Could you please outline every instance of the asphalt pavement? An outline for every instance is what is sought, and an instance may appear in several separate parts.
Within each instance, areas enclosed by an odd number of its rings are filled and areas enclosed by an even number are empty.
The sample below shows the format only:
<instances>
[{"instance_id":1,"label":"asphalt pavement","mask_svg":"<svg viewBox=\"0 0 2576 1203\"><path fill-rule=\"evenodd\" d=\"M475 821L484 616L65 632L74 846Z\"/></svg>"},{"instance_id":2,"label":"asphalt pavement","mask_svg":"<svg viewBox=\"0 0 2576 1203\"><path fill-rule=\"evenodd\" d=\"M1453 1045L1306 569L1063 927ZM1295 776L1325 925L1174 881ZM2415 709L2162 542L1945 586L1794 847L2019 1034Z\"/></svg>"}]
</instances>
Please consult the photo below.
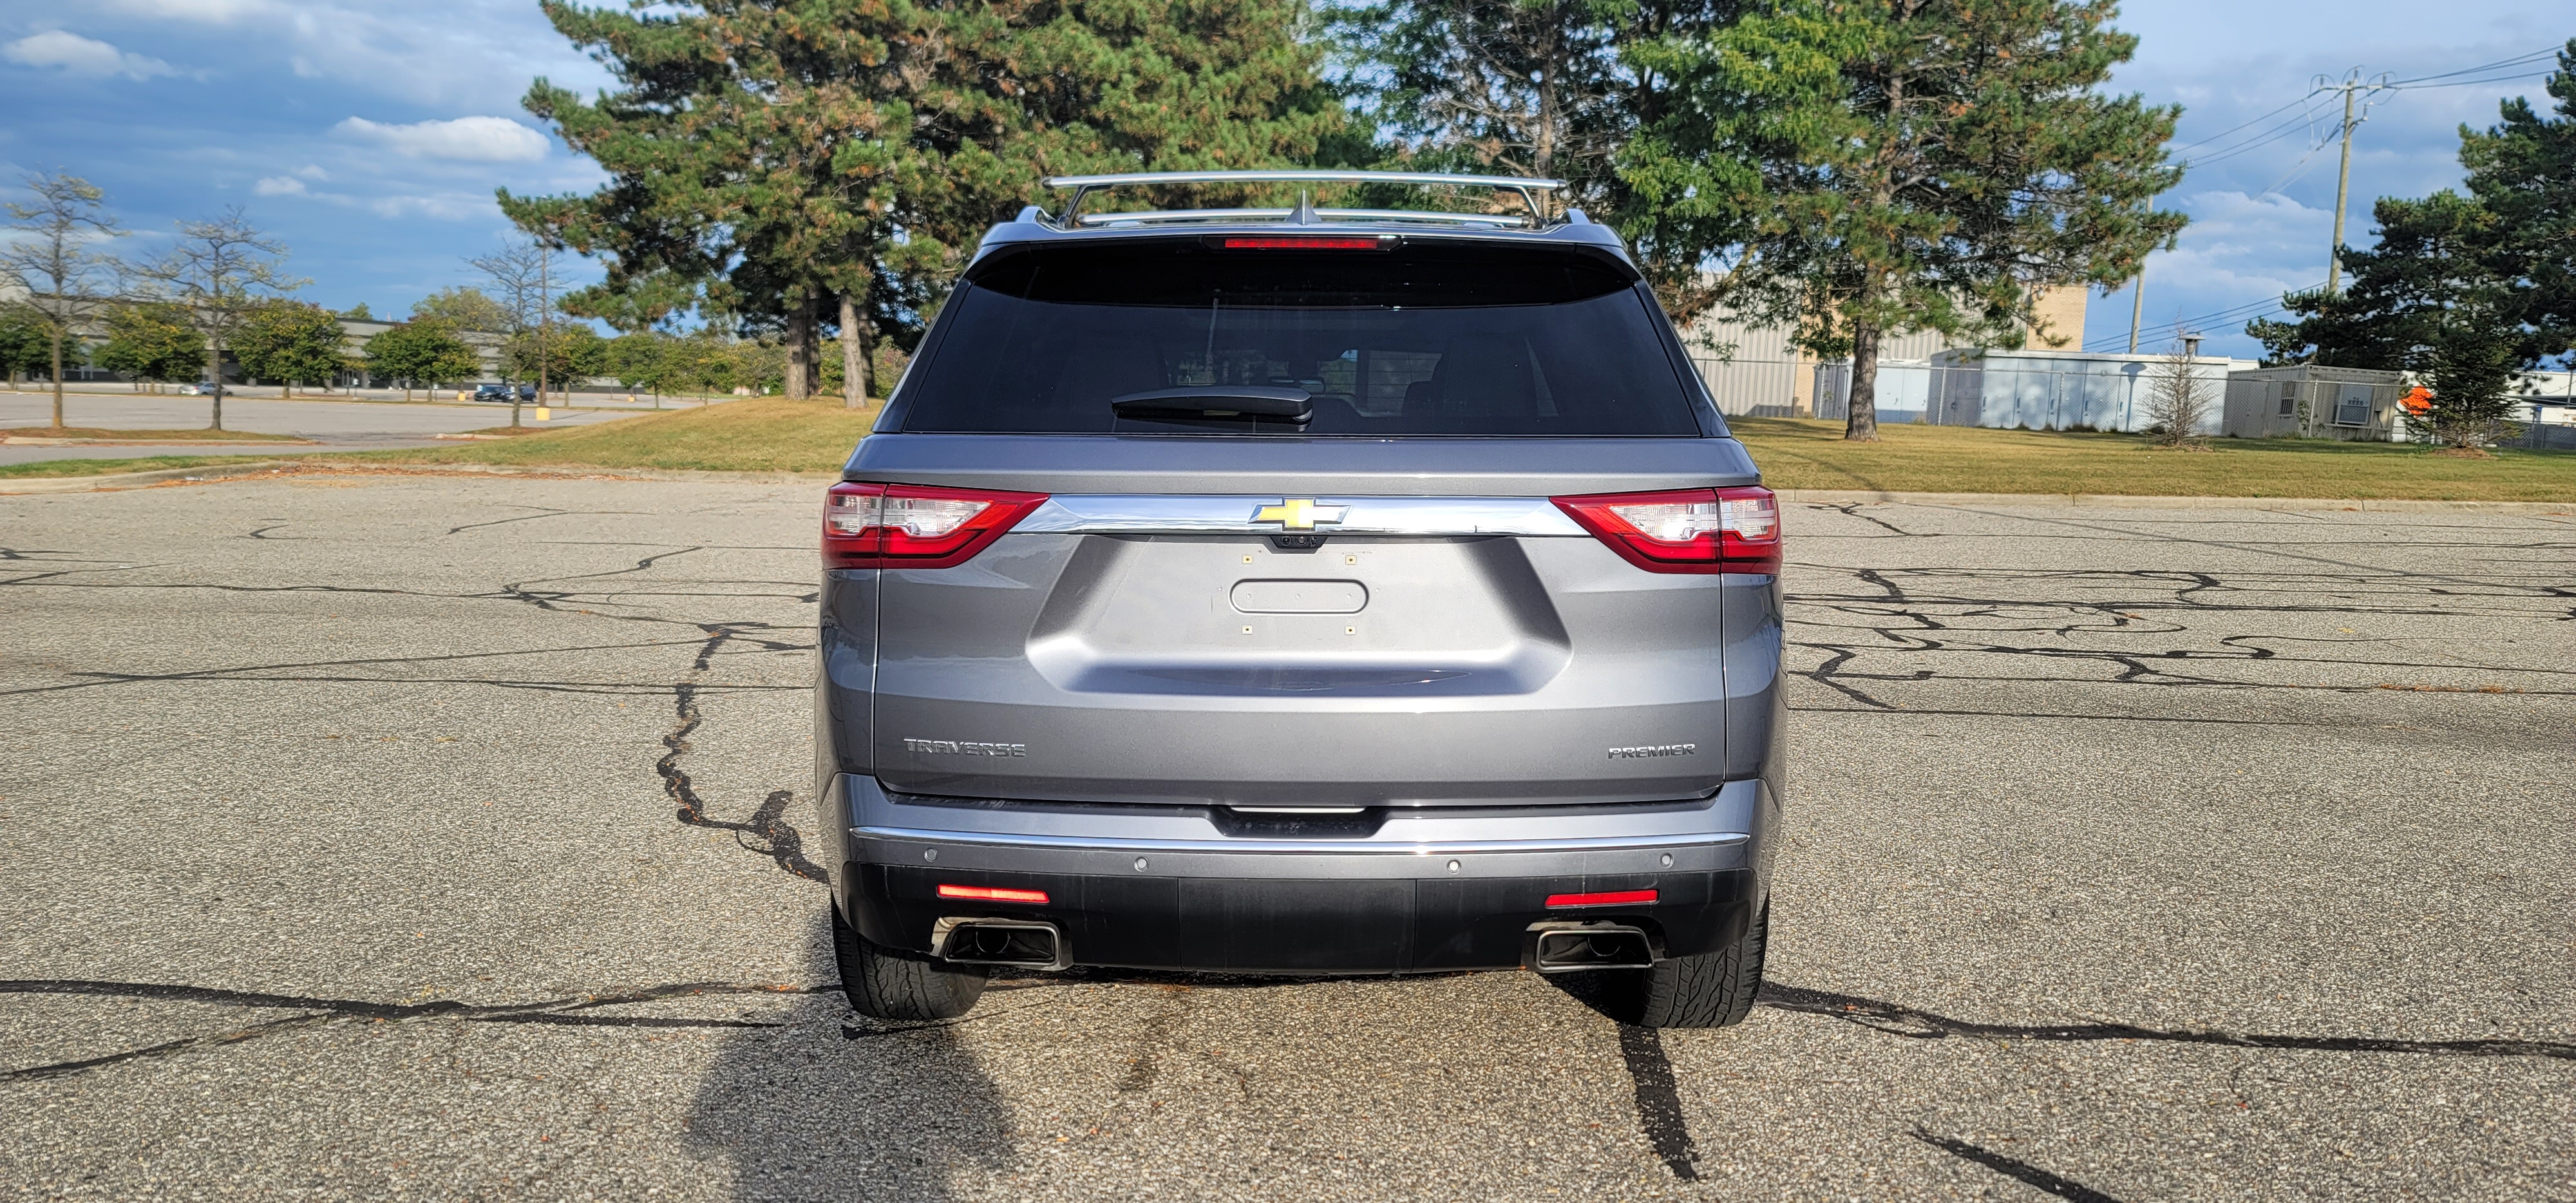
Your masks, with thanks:
<instances>
[{"instance_id":1,"label":"asphalt pavement","mask_svg":"<svg viewBox=\"0 0 2576 1203\"><path fill-rule=\"evenodd\" d=\"M899 1026L856 1019L838 999L809 865L814 487L323 475L0 499L0 731L0 976L0 1193L24 1198L1339 1199L1343 1198L2576 1199L2576 752L2576 505L2563 515L1876 505L1790 508L1794 765L1764 1005L1736 1029L1647 1033L1605 1020L1578 983L1513 972L1392 980L1284 981L1091 973L1006 979L963 1022Z\"/></svg>"},{"instance_id":2,"label":"asphalt pavement","mask_svg":"<svg viewBox=\"0 0 2576 1203\"><path fill-rule=\"evenodd\" d=\"M66 458L128 458L162 455L245 455L259 457L435 446L447 442L434 436L509 425L507 404L430 400L425 392L406 404L397 393L370 393L359 396L225 396L225 427L238 431L292 435L316 441L312 444L215 443L11 444L0 447L0 465ZM185 430L208 425L213 398L134 392L123 389L67 392L64 418L67 426L129 430ZM39 435L52 416L49 392L0 392L0 427L13 436ZM582 409L554 408L546 427L588 424L653 409L650 397L635 403L581 393ZM535 406L522 407L522 421L534 425ZM672 408L695 407L693 401L669 403Z\"/></svg>"}]
</instances>

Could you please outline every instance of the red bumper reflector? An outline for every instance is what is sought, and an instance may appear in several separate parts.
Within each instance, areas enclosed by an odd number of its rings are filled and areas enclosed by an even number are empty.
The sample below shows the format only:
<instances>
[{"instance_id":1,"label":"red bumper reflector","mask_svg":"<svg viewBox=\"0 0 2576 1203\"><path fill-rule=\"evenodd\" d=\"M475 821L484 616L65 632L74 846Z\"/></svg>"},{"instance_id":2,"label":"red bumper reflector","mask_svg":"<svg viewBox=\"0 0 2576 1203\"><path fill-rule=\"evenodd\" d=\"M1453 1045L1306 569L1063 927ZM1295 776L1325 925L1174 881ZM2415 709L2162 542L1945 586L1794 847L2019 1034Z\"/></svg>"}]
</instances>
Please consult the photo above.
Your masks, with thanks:
<instances>
[{"instance_id":1,"label":"red bumper reflector","mask_svg":"<svg viewBox=\"0 0 2576 1203\"><path fill-rule=\"evenodd\" d=\"M1222 239L1223 249L1380 249L1383 244L1378 237L1284 236L1233 236Z\"/></svg>"},{"instance_id":2,"label":"red bumper reflector","mask_svg":"<svg viewBox=\"0 0 2576 1203\"><path fill-rule=\"evenodd\" d=\"M1045 891L941 884L936 891L939 898L999 902L1005 902L1047 905L1050 899Z\"/></svg>"},{"instance_id":3,"label":"red bumper reflector","mask_svg":"<svg viewBox=\"0 0 2576 1203\"><path fill-rule=\"evenodd\" d=\"M1570 908L1654 904L1659 892L1654 889L1632 890L1585 893L1558 894L1547 896L1546 903L1547 908Z\"/></svg>"}]
</instances>

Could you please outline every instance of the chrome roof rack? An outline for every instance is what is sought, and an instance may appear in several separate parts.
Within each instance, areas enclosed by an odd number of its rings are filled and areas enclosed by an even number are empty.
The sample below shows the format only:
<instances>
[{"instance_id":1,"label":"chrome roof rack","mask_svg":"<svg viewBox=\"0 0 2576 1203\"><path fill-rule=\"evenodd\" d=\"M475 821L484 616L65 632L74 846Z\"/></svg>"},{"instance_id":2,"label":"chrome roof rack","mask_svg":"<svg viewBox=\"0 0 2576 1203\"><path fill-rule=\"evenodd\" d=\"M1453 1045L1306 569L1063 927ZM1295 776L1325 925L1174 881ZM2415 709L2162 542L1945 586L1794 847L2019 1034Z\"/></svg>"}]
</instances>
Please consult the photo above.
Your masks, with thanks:
<instances>
[{"instance_id":1,"label":"chrome roof rack","mask_svg":"<svg viewBox=\"0 0 2576 1203\"><path fill-rule=\"evenodd\" d=\"M1376 171L1291 169L1287 170L1219 170L1050 177L1043 185L1073 192L1054 223L1065 229L1098 226L1277 219L1296 224L1331 221L1438 223L1484 226L1524 225L1535 230L1548 224L1539 194L1564 187L1562 180L1519 177ZM1303 195L1295 209L1242 208L1079 214L1079 206L1090 193L1112 188L1202 183L1340 183L1482 187L1517 193L1527 210L1527 217L1411 210L1318 209Z\"/></svg>"}]
</instances>

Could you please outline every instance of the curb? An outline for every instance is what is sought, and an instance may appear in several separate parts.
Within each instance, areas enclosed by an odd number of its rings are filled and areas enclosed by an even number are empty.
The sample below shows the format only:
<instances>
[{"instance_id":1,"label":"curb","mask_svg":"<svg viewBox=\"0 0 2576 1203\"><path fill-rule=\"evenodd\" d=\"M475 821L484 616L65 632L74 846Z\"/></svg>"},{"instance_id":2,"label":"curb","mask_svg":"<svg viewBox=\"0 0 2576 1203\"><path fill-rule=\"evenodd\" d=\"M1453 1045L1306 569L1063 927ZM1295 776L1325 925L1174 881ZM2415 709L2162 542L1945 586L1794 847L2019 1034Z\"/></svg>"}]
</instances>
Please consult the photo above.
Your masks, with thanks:
<instances>
[{"instance_id":1,"label":"curb","mask_svg":"<svg viewBox=\"0 0 2576 1203\"><path fill-rule=\"evenodd\" d=\"M543 479L632 480L712 483L813 484L838 481L839 473L739 472L490 465L392 464L353 463L316 458L78 477L10 479L0 478L0 495L111 491L178 481L205 482L270 473L312 475L427 476L485 475L529 477Z\"/></svg>"},{"instance_id":2,"label":"curb","mask_svg":"<svg viewBox=\"0 0 2576 1203\"><path fill-rule=\"evenodd\" d=\"M1785 490L1777 491L1780 501L1796 504L2033 505L2059 505L2088 508L2298 510L2385 512L2471 512L2576 514L2576 498L2563 502L2521 502L2458 500L2281 498L2031 493L1956 493L1850 490Z\"/></svg>"},{"instance_id":3,"label":"curb","mask_svg":"<svg viewBox=\"0 0 2576 1203\"><path fill-rule=\"evenodd\" d=\"M295 466L293 462L272 460L240 464L214 465L79 477L0 479L0 495L66 493L114 490L175 481L208 481L263 473Z\"/></svg>"}]
</instances>

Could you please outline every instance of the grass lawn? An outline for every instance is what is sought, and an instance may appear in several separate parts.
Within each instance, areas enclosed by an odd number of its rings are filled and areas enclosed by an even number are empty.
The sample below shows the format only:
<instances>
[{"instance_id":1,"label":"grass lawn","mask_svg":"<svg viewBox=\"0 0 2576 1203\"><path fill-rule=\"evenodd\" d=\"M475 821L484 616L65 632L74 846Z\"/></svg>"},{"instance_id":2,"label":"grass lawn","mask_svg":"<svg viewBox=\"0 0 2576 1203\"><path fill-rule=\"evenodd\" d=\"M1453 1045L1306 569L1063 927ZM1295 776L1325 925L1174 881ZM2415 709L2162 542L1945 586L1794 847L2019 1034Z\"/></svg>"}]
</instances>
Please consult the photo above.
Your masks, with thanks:
<instances>
[{"instance_id":1,"label":"grass lawn","mask_svg":"<svg viewBox=\"0 0 2576 1203\"><path fill-rule=\"evenodd\" d=\"M1846 444L1836 423L1789 419L1739 419L1731 423L1775 488L1894 491L2542 501L2576 502L2576 452L2503 451L2486 460L2446 457L2417 446L2304 440L2215 440L2209 452L2158 451L2139 436L1904 425L1884 427L1880 444ZM876 420L877 409L847 411L838 400L799 401L759 398L443 447L334 456L327 462L512 465L561 468L833 472ZM0 467L0 476L61 476L238 462L200 457L159 457L147 460L64 460Z\"/></svg>"},{"instance_id":2,"label":"grass lawn","mask_svg":"<svg viewBox=\"0 0 2576 1203\"><path fill-rule=\"evenodd\" d=\"M308 439L292 435L198 428L167 430L140 430L68 427L59 429L38 426L34 427L10 427L0 432L12 437L130 442L255 442L310 443Z\"/></svg>"},{"instance_id":3,"label":"grass lawn","mask_svg":"<svg viewBox=\"0 0 2576 1203\"><path fill-rule=\"evenodd\" d=\"M1879 444L1846 443L1839 423L1813 420L1744 418L1729 421L1773 487L1790 489L2447 500L2576 501L2576 452L2503 450L2484 460L2443 456L2416 445L2285 439L2215 439L2209 452L2160 451L2136 435L2018 431L1922 425L1882 426Z\"/></svg>"},{"instance_id":4,"label":"grass lawn","mask_svg":"<svg viewBox=\"0 0 2576 1203\"><path fill-rule=\"evenodd\" d=\"M499 441L471 442L456 446L364 454L348 458L404 464L469 464L685 470L836 472L878 417L878 408L847 410L839 399L794 402L779 398L753 398L698 408L652 413L589 425L531 431ZM505 426L477 433L506 433Z\"/></svg>"}]
</instances>

